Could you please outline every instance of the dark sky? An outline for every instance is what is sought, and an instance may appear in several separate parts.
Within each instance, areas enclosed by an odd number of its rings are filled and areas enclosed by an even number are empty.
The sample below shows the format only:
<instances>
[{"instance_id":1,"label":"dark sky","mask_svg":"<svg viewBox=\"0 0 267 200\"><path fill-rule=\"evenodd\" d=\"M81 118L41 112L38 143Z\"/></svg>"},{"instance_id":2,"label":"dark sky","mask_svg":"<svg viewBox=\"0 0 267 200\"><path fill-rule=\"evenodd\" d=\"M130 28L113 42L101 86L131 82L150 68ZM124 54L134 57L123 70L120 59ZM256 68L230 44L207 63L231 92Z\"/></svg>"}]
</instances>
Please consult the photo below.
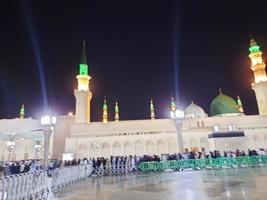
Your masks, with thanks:
<instances>
[{"instance_id":1,"label":"dark sky","mask_svg":"<svg viewBox=\"0 0 267 200\"><path fill-rule=\"evenodd\" d=\"M109 108L113 111L115 98L119 100L121 115L121 119L143 119L149 117L149 100L152 96L155 102L156 116L160 118L168 117L170 97L175 93L174 78L178 79L180 106L184 108L190 103L192 99L209 113L209 106L211 101L218 93L218 88L221 87L224 93L232 97L241 96L247 114L254 114L258 112L254 93L250 86L253 76L249 69L248 46L251 33L255 37L265 53L267 52L267 1L250 2L238 1L198 1L194 0L178 1L165 0L157 1L115 1L63 0L31 1L22 0L1 2L0 19L1 26L0 37L0 117L5 118L17 117L20 105L25 103L27 116L38 117L41 113L44 105L36 55L33 44L37 46L43 67L46 90L49 105L54 109L57 114L65 114L69 111L74 111L75 99L72 91L76 86L76 76L80 60L82 40L86 39L87 47L88 61L92 78L91 87L93 93L91 117L93 121L101 120L101 108L104 96L107 97ZM177 56L178 66L177 73L174 77L174 57ZM174 55L173 50L175 45L178 52ZM114 113L110 112L111 119Z\"/></svg>"}]
</instances>

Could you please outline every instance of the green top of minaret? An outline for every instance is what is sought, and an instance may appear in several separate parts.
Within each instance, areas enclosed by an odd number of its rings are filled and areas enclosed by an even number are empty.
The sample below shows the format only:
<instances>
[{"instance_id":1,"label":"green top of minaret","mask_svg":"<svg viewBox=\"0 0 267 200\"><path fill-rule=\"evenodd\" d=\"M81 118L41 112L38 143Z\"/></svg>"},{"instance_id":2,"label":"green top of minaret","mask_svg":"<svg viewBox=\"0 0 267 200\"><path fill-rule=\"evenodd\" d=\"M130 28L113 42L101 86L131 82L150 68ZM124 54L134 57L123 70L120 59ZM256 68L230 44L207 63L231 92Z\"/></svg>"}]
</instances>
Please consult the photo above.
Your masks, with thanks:
<instances>
[{"instance_id":1,"label":"green top of minaret","mask_svg":"<svg viewBox=\"0 0 267 200\"><path fill-rule=\"evenodd\" d=\"M24 118L25 114L25 109L23 104L20 109L20 118Z\"/></svg>"},{"instance_id":2,"label":"green top of minaret","mask_svg":"<svg viewBox=\"0 0 267 200\"><path fill-rule=\"evenodd\" d=\"M83 45L82 49L81 62L79 66L79 74L82 75L88 75L88 68L86 56L86 49L85 40L83 40Z\"/></svg>"},{"instance_id":3,"label":"green top of minaret","mask_svg":"<svg viewBox=\"0 0 267 200\"><path fill-rule=\"evenodd\" d=\"M175 97L171 97L171 110L174 111L176 110L176 104L174 98Z\"/></svg>"},{"instance_id":4,"label":"green top of minaret","mask_svg":"<svg viewBox=\"0 0 267 200\"><path fill-rule=\"evenodd\" d=\"M115 103L115 113L119 113L119 108L117 100Z\"/></svg>"},{"instance_id":5,"label":"green top of minaret","mask_svg":"<svg viewBox=\"0 0 267 200\"><path fill-rule=\"evenodd\" d=\"M108 106L107 108L106 98L104 98L103 110L107 110Z\"/></svg>"},{"instance_id":6,"label":"green top of minaret","mask_svg":"<svg viewBox=\"0 0 267 200\"><path fill-rule=\"evenodd\" d=\"M150 111L153 112L154 112L154 108L153 101L151 98L150 103Z\"/></svg>"},{"instance_id":7,"label":"green top of minaret","mask_svg":"<svg viewBox=\"0 0 267 200\"><path fill-rule=\"evenodd\" d=\"M258 46L258 45L254 38L251 38L250 42L250 46L249 49L250 53L255 53L260 51L260 46Z\"/></svg>"}]
</instances>

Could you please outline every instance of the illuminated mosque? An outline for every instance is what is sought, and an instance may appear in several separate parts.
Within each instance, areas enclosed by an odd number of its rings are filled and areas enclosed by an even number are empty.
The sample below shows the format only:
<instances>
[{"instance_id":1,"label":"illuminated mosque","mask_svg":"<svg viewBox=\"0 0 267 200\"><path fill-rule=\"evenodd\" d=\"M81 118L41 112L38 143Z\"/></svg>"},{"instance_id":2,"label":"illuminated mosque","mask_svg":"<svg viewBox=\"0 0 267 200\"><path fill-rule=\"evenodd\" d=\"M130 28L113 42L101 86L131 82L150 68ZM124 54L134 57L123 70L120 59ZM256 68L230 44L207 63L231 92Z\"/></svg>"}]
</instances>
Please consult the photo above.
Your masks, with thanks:
<instances>
[{"instance_id":1,"label":"illuminated mosque","mask_svg":"<svg viewBox=\"0 0 267 200\"><path fill-rule=\"evenodd\" d=\"M69 158L99 157L100 156L107 157L111 155L135 155L152 154L173 153L182 152L185 148L193 150L201 151L238 149L242 150L263 148L267 148L267 80L265 68L260 47L254 39L250 39L249 56L251 63L250 69L254 72L254 81L251 88L255 91L259 111L259 115L245 115L240 96L235 100L225 94L220 89L218 96L214 98L210 105L210 112L209 117L201 107L192 102L184 111L178 110L174 98L171 99L170 114L170 119L156 119L154 109L153 100L150 101L150 119L138 120L120 120L119 103L115 102L115 114L114 119L109 119L108 112L108 107L105 98L103 105L103 120L100 122L90 122L91 99L93 95L90 89L90 81L91 77L88 72L88 66L86 58L85 42L83 44L82 59L79 68L79 73L76 77L78 82L77 87L74 91L74 95L76 100L75 111L75 115L58 116L56 125L53 131L52 138L50 142L50 157L62 159L62 157ZM7 119L0 120L0 141L1 145L0 154L2 160L10 159L13 160L18 159L41 158L43 142L40 123L39 120L34 120L30 118L24 118L24 107L21 107L20 118L5 120Z\"/></svg>"}]
</instances>

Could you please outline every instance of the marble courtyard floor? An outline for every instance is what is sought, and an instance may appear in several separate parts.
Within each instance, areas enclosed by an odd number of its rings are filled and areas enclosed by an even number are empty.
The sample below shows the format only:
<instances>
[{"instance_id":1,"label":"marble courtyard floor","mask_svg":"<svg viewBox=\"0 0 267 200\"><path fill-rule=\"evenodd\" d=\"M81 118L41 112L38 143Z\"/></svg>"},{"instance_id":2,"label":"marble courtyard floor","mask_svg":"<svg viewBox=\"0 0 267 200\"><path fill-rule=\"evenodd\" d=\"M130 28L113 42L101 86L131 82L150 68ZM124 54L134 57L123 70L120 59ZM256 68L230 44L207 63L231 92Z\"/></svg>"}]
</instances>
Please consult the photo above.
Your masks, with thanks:
<instances>
[{"instance_id":1,"label":"marble courtyard floor","mask_svg":"<svg viewBox=\"0 0 267 200\"><path fill-rule=\"evenodd\" d=\"M57 200L133 200L197 200L201 199L208 200L234 199L239 200L243 199L248 200L256 200L267 199L267 167L259 167L255 168L230 169L202 171L188 171L178 172L152 173L132 175L101 177L90 177L85 180L60 189L57 196Z\"/></svg>"}]
</instances>

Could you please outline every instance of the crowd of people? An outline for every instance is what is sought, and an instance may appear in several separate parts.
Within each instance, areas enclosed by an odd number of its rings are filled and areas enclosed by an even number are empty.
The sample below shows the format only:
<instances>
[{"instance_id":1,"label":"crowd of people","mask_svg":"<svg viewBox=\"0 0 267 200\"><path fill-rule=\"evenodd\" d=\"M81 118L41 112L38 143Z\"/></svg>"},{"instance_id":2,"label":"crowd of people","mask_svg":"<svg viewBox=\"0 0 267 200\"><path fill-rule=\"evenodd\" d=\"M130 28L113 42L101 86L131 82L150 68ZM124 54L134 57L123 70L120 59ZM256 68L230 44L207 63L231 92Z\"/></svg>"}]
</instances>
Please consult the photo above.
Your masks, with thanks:
<instances>
[{"instance_id":1,"label":"crowd of people","mask_svg":"<svg viewBox=\"0 0 267 200\"><path fill-rule=\"evenodd\" d=\"M18 174L22 173L33 172L41 169L42 168L41 161L39 160L23 160L21 161L7 161L2 164L2 169L3 173L5 176Z\"/></svg>"},{"instance_id":2,"label":"crowd of people","mask_svg":"<svg viewBox=\"0 0 267 200\"><path fill-rule=\"evenodd\" d=\"M166 154L157 155L127 156L112 156L109 158L100 157L87 159L87 158L69 161L64 161L64 166L70 166L82 164L92 164L93 168L119 166L117 167L124 166L129 166L133 170L137 170L138 165L142 162L157 161L171 160L194 159L214 158L225 157L233 157L244 156L267 155L263 148L258 150L260 151L252 150L248 149L248 153L243 152L238 149L235 151L225 151L222 153L216 150L214 151L206 152L190 151L186 149L184 153Z\"/></svg>"},{"instance_id":3,"label":"crowd of people","mask_svg":"<svg viewBox=\"0 0 267 200\"><path fill-rule=\"evenodd\" d=\"M3 163L2 162L1 168L2 174L6 176L10 175L14 175L22 173L33 172L34 172L45 169L43 165L42 160L22 160L20 161L7 161ZM50 171L60 167L61 163L61 161L59 160L50 160L48 167L49 172Z\"/></svg>"},{"instance_id":4,"label":"crowd of people","mask_svg":"<svg viewBox=\"0 0 267 200\"><path fill-rule=\"evenodd\" d=\"M75 159L62 162L61 160L50 160L47 170L50 175L53 170L57 168L80 165L91 164L94 169L99 168L115 168L120 168L123 166L129 166L130 170L134 171L138 170L138 166L141 162L158 161L171 160L194 159L214 158L225 157L233 157L244 156L267 155L263 148L258 151L249 149L247 154L243 151L238 150L234 151L229 150L222 153L218 151L211 151L207 153L204 151L200 152L196 151L190 151L186 149L184 153L153 155L131 156L112 156L109 158L100 157L94 158ZM22 173L33 172L44 169L41 160L21 160L23 161L4 162L2 166L2 170L4 175L12 175Z\"/></svg>"}]
</instances>

